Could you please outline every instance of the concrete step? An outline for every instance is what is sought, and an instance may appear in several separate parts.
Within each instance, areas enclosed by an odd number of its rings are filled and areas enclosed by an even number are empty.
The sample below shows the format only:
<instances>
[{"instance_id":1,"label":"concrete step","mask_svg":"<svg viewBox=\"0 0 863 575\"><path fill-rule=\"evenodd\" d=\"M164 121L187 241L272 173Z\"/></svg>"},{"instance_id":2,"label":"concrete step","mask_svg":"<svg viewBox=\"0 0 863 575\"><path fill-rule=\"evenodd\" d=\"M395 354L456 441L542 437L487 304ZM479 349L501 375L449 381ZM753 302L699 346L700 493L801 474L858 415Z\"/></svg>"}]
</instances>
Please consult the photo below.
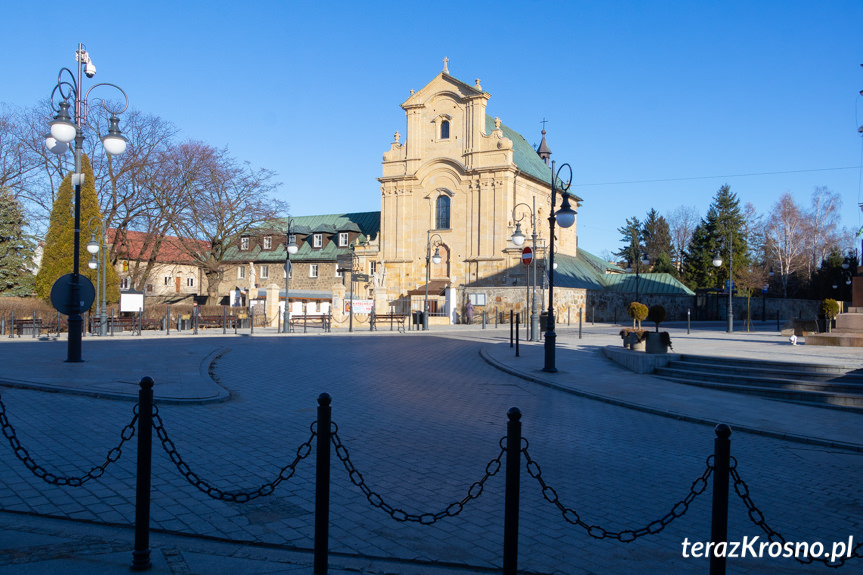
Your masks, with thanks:
<instances>
[{"instance_id":1,"label":"concrete step","mask_svg":"<svg viewBox=\"0 0 863 575\"><path fill-rule=\"evenodd\" d=\"M863 347L863 334L859 333L838 332L834 333L811 334L805 336L805 344L815 346L819 345L824 346L857 347Z\"/></svg>"},{"instance_id":2,"label":"concrete step","mask_svg":"<svg viewBox=\"0 0 863 575\"><path fill-rule=\"evenodd\" d=\"M747 393L780 400L863 412L863 370L842 366L808 363L794 363L771 361L684 355L680 359L671 361L665 366L657 366L654 373L659 377L675 382L741 393Z\"/></svg>"},{"instance_id":3,"label":"concrete step","mask_svg":"<svg viewBox=\"0 0 863 575\"><path fill-rule=\"evenodd\" d=\"M857 369L857 366L850 366L810 363L797 363L752 359L689 355L683 354L680 358L679 362L698 365L718 366L722 370L741 368L760 370L783 370L798 373L845 374Z\"/></svg>"},{"instance_id":4,"label":"concrete step","mask_svg":"<svg viewBox=\"0 0 863 575\"><path fill-rule=\"evenodd\" d=\"M789 390L829 392L859 396L863 400L863 382L858 378L847 382L846 377L840 376L830 380L808 380L797 377L785 377L789 372L782 371L772 372L764 372L760 374L732 373L725 371L692 370L687 366L674 362L668 366L657 368L655 374L662 376L690 379L694 381L721 382L728 382L735 385Z\"/></svg>"},{"instance_id":5,"label":"concrete step","mask_svg":"<svg viewBox=\"0 0 863 575\"><path fill-rule=\"evenodd\" d=\"M863 413L863 395L850 395L813 391L789 390L778 390L774 388L768 388L727 383L718 383L711 381L699 381L688 378L683 378L667 376L658 376L664 379L674 382L726 391L746 393L783 401L847 410Z\"/></svg>"},{"instance_id":6,"label":"concrete step","mask_svg":"<svg viewBox=\"0 0 863 575\"><path fill-rule=\"evenodd\" d=\"M835 318L837 328L838 328L856 331L863 334L863 313L846 313L840 314Z\"/></svg>"}]
</instances>

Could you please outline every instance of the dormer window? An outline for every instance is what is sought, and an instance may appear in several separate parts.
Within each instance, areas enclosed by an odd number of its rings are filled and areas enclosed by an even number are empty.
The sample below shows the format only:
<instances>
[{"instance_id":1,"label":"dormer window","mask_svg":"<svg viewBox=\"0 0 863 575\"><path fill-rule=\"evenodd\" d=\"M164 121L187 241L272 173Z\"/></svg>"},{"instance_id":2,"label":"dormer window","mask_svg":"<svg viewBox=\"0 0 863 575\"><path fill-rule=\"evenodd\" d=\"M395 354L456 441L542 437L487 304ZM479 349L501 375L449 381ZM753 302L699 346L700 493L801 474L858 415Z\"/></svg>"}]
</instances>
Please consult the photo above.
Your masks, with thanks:
<instances>
[{"instance_id":1,"label":"dormer window","mask_svg":"<svg viewBox=\"0 0 863 575\"><path fill-rule=\"evenodd\" d=\"M349 243L349 236L347 232L340 232L338 238L338 243L339 247L347 247Z\"/></svg>"},{"instance_id":2,"label":"dormer window","mask_svg":"<svg viewBox=\"0 0 863 575\"><path fill-rule=\"evenodd\" d=\"M272 236L265 236L263 239L263 249L268 250L272 249Z\"/></svg>"},{"instance_id":3,"label":"dormer window","mask_svg":"<svg viewBox=\"0 0 863 575\"><path fill-rule=\"evenodd\" d=\"M449 139L450 135L450 122L447 120L442 120L440 123L440 139Z\"/></svg>"},{"instance_id":4,"label":"dormer window","mask_svg":"<svg viewBox=\"0 0 863 575\"><path fill-rule=\"evenodd\" d=\"M249 250L249 237L245 236L240 238L240 250Z\"/></svg>"},{"instance_id":5,"label":"dormer window","mask_svg":"<svg viewBox=\"0 0 863 575\"><path fill-rule=\"evenodd\" d=\"M322 234L320 233L317 233L313 234L313 247L316 248L321 248L322 246Z\"/></svg>"}]
</instances>

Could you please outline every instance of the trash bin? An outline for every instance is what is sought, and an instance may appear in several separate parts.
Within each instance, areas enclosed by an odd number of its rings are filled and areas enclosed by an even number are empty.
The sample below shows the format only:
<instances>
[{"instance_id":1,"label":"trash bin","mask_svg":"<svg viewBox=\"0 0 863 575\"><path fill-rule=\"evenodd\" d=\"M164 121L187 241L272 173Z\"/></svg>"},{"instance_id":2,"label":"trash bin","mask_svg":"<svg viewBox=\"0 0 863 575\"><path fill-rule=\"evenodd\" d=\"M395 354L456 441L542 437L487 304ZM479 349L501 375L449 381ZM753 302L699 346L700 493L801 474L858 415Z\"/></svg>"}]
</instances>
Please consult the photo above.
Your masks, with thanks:
<instances>
[{"instance_id":1,"label":"trash bin","mask_svg":"<svg viewBox=\"0 0 863 575\"><path fill-rule=\"evenodd\" d=\"M412 311L412 325L423 326L423 319L424 311Z\"/></svg>"},{"instance_id":2,"label":"trash bin","mask_svg":"<svg viewBox=\"0 0 863 575\"><path fill-rule=\"evenodd\" d=\"M540 317L540 331L541 333L547 331L548 321L548 312L546 311L542 311Z\"/></svg>"}]
</instances>

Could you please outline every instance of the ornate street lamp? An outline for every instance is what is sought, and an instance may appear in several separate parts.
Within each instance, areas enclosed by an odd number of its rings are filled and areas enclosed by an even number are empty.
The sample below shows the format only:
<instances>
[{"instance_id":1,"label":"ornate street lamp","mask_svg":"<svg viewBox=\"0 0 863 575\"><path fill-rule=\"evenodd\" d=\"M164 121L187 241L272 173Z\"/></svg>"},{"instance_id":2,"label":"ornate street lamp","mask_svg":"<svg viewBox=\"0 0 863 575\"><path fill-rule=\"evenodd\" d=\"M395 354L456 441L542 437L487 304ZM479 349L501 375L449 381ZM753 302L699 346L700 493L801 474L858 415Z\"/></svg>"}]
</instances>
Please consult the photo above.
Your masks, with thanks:
<instances>
[{"instance_id":1,"label":"ornate street lamp","mask_svg":"<svg viewBox=\"0 0 863 575\"><path fill-rule=\"evenodd\" d=\"M90 240L86 246L87 251L91 254L91 258L88 264L89 269L97 269L97 283L96 290L97 302L97 311L99 312L100 324L100 335L104 337L107 333L107 316L106 293L107 276L106 257L106 222L100 222L98 217L93 216L88 222L88 228L91 234ZM101 251L101 265L97 255ZM98 225L95 231L93 225L95 221ZM99 238L97 242L96 232L99 232Z\"/></svg>"},{"instance_id":2,"label":"ornate street lamp","mask_svg":"<svg viewBox=\"0 0 863 575\"><path fill-rule=\"evenodd\" d=\"M296 236L293 229L293 219L290 219L286 233L286 245L285 278L286 287L285 294L285 307L283 317L283 333L289 333L290 329L290 314L289 287L292 271L292 265L290 257L298 252L298 246L296 240Z\"/></svg>"},{"instance_id":3,"label":"ornate street lamp","mask_svg":"<svg viewBox=\"0 0 863 575\"><path fill-rule=\"evenodd\" d=\"M732 297L734 285L733 276L733 232L729 230L728 244L729 262L728 298L727 309L727 333L733 333L733 301ZM722 265L723 261L718 251L713 260L713 265L718 268Z\"/></svg>"},{"instance_id":4,"label":"ornate street lamp","mask_svg":"<svg viewBox=\"0 0 863 575\"><path fill-rule=\"evenodd\" d=\"M537 234L535 216L536 212L535 203L535 198L533 198L533 209L525 203L516 204L513 209L513 219L516 223L516 228L511 237L514 244L519 247L523 245L525 237L521 230L520 221L529 215L532 232L532 243L533 255L531 263L533 269L532 294L530 305L530 341L539 342L539 321L537 309L539 307L537 299L536 288L536 270L538 253L537 252ZM516 210L519 206L524 206L527 211L521 218L515 218Z\"/></svg>"},{"instance_id":5,"label":"ornate street lamp","mask_svg":"<svg viewBox=\"0 0 863 575\"><path fill-rule=\"evenodd\" d=\"M569 190L572 179L572 169L568 163L564 163L556 173L555 170L555 162L552 160L551 171L551 206L548 219L550 228L549 243L549 298L544 348L545 356L543 371L552 373L557 371L555 364L556 342L555 324L553 306L554 274L555 265L554 256L555 224L559 225L563 228L569 228L574 224L576 212L571 208ZM565 183L561 180L562 186L558 189L557 182L565 167L568 171L568 178ZM561 209L557 212L554 211L558 190L562 195Z\"/></svg>"},{"instance_id":6,"label":"ornate street lamp","mask_svg":"<svg viewBox=\"0 0 863 575\"><path fill-rule=\"evenodd\" d=\"M426 279L424 303L423 322L423 330L426 331L429 329L428 324L429 306L428 301L428 290L430 279L430 261L437 265L442 261L439 251L439 246L444 243L440 235L436 233L432 235L430 230L427 230L427 237L426 270ZM431 255L431 248L433 244L435 248L434 255Z\"/></svg>"},{"instance_id":7,"label":"ornate street lamp","mask_svg":"<svg viewBox=\"0 0 863 575\"><path fill-rule=\"evenodd\" d=\"M66 307L69 316L67 362L81 362L83 320L80 313L93 302L84 305L81 296L81 277L79 273L80 221L80 196L83 177L81 170L81 158L84 138L83 128L88 126L89 96L92 90L100 86L110 86L118 90L124 97L126 103L121 107L112 107L103 99L98 102L110 115L108 134L100 137L104 148L110 156L122 154L126 150L127 140L120 132L118 115L128 109L128 98L123 90L114 84L101 83L93 85L83 96L82 71L89 79L95 75L96 70L83 44L79 43L76 58L78 65L77 77L72 71L65 67L60 70L57 83L51 93L51 104L56 116L50 124L50 134L45 137L46 147L55 154L64 154L74 139L75 145L74 149L75 171L71 180L74 185L74 219L73 268ZM70 113L70 100L74 105L74 118ZM61 100L55 105L55 97Z\"/></svg>"}]
</instances>

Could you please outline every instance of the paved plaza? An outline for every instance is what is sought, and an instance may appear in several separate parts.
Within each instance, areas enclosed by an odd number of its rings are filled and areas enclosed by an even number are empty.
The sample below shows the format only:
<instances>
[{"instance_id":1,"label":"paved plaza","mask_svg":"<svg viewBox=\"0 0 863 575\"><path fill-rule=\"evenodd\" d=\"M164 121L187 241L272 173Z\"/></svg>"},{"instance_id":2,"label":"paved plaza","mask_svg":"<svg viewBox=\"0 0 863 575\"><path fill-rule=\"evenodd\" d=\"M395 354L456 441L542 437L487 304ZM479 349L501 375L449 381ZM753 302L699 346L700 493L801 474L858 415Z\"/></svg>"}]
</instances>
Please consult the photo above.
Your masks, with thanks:
<instances>
[{"instance_id":1,"label":"paved plaza","mask_svg":"<svg viewBox=\"0 0 863 575\"><path fill-rule=\"evenodd\" d=\"M727 421L732 426L732 453L753 500L771 526L791 542L863 542L863 415L687 386L629 372L604 357L603 347L620 344L617 325L586 325L581 339L576 327L560 328L556 375L542 372L542 344L522 342L518 358L509 346L509 328L458 326L404 334L387 332L277 334L264 330L239 335L208 333L85 338L82 364L65 364L66 340L0 340L0 392L9 422L34 461L56 475L78 476L101 464L132 418L138 379L153 376L159 413L177 452L195 475L221 491L254 490L278 477L310 435L320 393L329 393L339 437L365 484L391 507L412 515L441 512L465 497L500 452L509 408L519 407L530 455L545 482L584 522L615 532L640 529L667 515L689 492L713 451L714 424ZM314 451L272 495L242 503L214 500L185 480L154 436L152 506L153 574L311 573L314 524ZM38 479L16 457L4 438L0 476L0 574L126 572L132 559L136 441L129 441L104 475L79 487L53 486ZM502 563L504 471L487 478L480 496L465 504L462 512L429 525L397 521L369 502L333 453L330 540L332 573L499 573ZM707 573L708 560L682 557L682 542L710 540L711 486L662 531L629 543L597 539L566 521L523 467L520 498L519 567L525 573L585 574L650 573ZM863 368L863 350L793 346L775 332L725 334L717 324L686 332L685 325L670 329L677 353L831 363ZM839 570L768 557L729 560L728 573L863 573L863 559L852 559ZM764 536L732 489L728 540Z\"/></svg>"}]
</instances>

